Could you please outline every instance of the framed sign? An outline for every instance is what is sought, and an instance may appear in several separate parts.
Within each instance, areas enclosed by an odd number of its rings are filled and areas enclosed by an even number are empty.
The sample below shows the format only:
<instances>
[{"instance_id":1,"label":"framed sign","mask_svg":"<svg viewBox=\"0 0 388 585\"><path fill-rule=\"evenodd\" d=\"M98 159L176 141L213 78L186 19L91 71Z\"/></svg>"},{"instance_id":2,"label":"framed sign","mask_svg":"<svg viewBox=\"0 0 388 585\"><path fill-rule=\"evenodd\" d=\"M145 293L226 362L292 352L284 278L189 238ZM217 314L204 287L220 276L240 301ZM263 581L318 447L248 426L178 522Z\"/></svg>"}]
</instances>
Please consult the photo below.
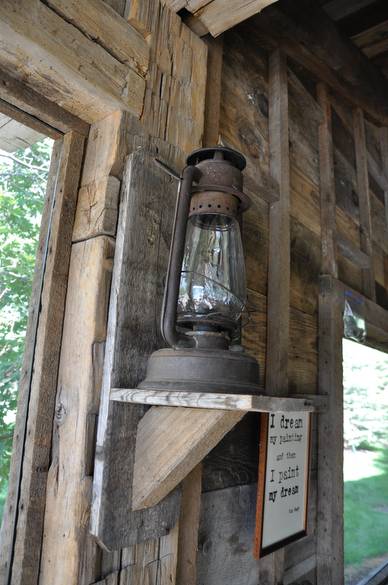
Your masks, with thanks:
<instances>
[{"instance_id":1,"label":"framed sign","mask_svg":"<svg viewBox=\"0 0 388 585\"><path fill-rule=\"evenodd\" d=\"M309 478L311 421L311 413L305 412L278 412L262 414L260 418L260 436L258 492L256 515L256 527L254 553L256 558L260 558L306 535Z\"/></svg>"}]
</instances>

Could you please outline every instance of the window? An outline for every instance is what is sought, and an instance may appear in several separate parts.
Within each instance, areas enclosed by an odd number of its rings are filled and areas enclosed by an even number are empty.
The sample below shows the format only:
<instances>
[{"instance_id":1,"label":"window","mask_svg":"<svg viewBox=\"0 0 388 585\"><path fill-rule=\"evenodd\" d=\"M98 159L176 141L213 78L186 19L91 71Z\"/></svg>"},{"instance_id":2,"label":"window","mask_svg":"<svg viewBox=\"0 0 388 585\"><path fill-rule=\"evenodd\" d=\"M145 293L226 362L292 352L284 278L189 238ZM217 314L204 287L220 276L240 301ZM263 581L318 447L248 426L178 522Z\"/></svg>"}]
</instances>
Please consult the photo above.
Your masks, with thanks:
<instances>
[{"instance_id":1,"label":"window","mask_svg":"<svg viewBox=\"0 0 388 585\"><path fill-rule=\"evenodd\" d=\"M345 536L345 585L356 585L368 583L369 578L388 562L388 354L348 340L343 341L344 409L344 514Z\"/></svg>"},{"instance_id":2,"label":"window","mask_svg":"<svg viewBox=\"0 0 388 585\"><path fill-rule=\"evenodd\" d=\"M0 523L7 492L9 468L12 448L12 439L16 413L18 381L22 367L29 307L41 221L53 144L52 140L0 113L0 307Z\"/></svg>"}]
</instances>

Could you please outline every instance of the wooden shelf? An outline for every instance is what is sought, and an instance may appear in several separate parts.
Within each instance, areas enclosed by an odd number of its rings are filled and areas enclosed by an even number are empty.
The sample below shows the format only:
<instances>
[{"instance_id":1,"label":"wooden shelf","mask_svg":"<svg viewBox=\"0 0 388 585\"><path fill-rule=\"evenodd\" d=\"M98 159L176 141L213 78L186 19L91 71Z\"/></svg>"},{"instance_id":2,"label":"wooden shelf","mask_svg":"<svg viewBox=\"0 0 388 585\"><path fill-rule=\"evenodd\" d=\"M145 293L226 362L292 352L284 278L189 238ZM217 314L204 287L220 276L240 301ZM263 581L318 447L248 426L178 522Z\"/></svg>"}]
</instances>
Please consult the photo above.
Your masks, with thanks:
<instances>
[{"instance_id":1,"label":"wooden shelf","mask_svg":"<svg viewBox=\"0 0 388 585\"><path fill-rule=\"evenodd\" d=\"M113 388L110 394L110 399L116 402L136 404L146 404L152 406L138 424L137 432L132 491L132 509L137 510L154 506L169 494L243 417L247 411L260 412L281 412L304 411L311 412L324 409L326 404L325 397L315 396L282 397L204 393L198 393L183 391L167 391Z\"/></svg>"},{"instance_id":2,"label":"wooden shelf","mask_svg":"<svg viewBox=\"0 0 388 585\"><path fill-rule=\"evenodd\" d=\"M168 391L112 388L110 397L113 401L129 403L163 406L208 409L263 412L280 412L303 411L311 412L325 409L326 397L313 395L281 397L262 395L245 395L229 394L199 393L184 391Z\"/></svg>"}]
</instances>

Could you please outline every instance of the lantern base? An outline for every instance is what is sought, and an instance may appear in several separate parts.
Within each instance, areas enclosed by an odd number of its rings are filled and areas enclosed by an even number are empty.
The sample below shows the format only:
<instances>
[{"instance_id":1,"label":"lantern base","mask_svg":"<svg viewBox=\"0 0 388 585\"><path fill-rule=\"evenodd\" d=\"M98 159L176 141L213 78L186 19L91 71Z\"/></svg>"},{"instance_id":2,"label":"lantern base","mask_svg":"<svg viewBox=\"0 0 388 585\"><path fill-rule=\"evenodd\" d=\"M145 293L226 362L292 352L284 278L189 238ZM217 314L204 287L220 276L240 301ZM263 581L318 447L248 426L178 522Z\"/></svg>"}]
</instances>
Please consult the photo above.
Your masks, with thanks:
<instances>
[{"instance_id":1,"label":"lantern base","mask_svg":"<svg viewBox=\"0 0 388 585\"><path fill-rule=\"evenodd\" d=\"M178 349L167 348L156 351L149 358L145 380L138 387L145 390L158 390L204 392L231 394L263 394L263 390L259 386L259 366L256 360L243 351L224 350Z\"/></svg>"}]
</instances>

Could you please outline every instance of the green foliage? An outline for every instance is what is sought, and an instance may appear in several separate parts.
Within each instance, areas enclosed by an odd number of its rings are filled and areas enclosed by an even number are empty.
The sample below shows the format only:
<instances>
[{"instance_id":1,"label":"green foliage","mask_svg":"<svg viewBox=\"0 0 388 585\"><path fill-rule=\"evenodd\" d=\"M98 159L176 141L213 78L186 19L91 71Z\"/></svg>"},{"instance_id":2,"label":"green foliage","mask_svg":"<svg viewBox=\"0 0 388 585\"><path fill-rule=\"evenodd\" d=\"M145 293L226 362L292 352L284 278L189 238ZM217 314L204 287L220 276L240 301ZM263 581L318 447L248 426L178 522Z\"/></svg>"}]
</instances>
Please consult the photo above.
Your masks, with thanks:
<instances>
[{"instance_id":1,"label":"green foliage","mask_svg":"<svg viewBox=\"0 0 388 585\"><path fill-rule=\"evenodd\" d=\"M345 482L344 490L345 514L345 565L360 565L367 559L373 559L387 554L388 540L388 450L380 451L379 456L375 459L376 475L369 477L365 477L356 481Z\"/></svg>"},{"instance_id":2,"label":"green foliage","mask_svg":"<svg viewBox=\"0 0 388 585\"><path fill-rule=\"evenodd\" d=\"M17 386L23 358L24 342L35 261L35 256L39 235L41 216L45 194L52 144L51 139L46 139L24 150L20 150L11 155L0 153L0 247L1 251L0 264L0 520L6 495L17 397Z\"/></svg>"},{"instance_id":3,"label":"green foliage","mask_svg":"<svg viewBox=\"0 0 388 585\"><path fill-rule=\"evenodd\" d=\"M388 355L350 341L344 341L344 439L346 448L374 450L388 448Z\"/></svg>"}]
</instances>

